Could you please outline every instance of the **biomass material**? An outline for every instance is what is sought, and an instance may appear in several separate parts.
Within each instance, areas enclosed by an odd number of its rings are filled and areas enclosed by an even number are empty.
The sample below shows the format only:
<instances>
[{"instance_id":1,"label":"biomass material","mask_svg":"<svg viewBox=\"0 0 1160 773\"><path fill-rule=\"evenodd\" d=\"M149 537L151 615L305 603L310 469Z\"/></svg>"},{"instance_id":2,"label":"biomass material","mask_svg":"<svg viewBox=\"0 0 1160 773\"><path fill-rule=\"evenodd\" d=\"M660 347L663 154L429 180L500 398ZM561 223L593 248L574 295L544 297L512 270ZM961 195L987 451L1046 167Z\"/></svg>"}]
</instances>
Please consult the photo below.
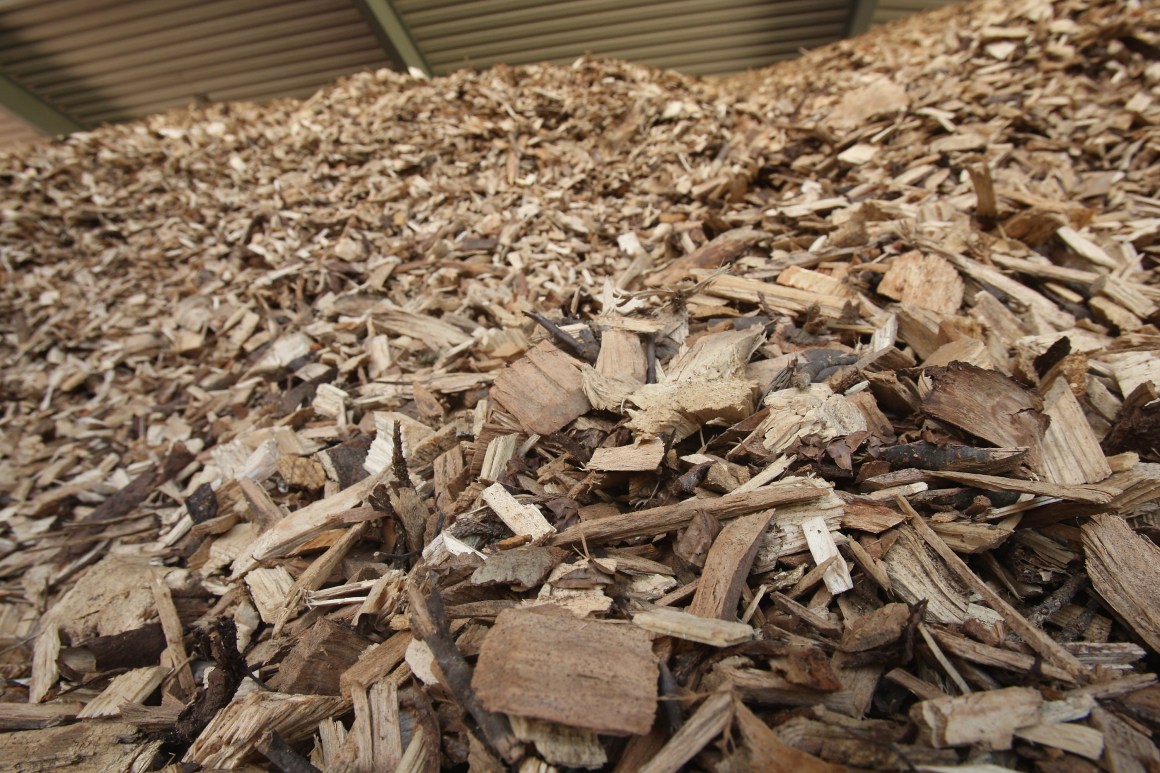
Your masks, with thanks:
<instances>
[{"instance_id":1,"label":"biomass material","mask_svg":"<svg viewBox=\"0 0 1160 773\"><path fill-rule=\"evenodd\" d=\"M301 103L207 105L86 133L0 160L0 663L0 757L31 769L144 770L162 765L295 770L697 770L976 769L1141 770L1157 766L1157 563L1160 187L1160 13L1148 3L1026 0L955 5L742 77L703 81L611 61L462 72L429 82L387 72L357 74Z\"/></svg>"}]
</instances>

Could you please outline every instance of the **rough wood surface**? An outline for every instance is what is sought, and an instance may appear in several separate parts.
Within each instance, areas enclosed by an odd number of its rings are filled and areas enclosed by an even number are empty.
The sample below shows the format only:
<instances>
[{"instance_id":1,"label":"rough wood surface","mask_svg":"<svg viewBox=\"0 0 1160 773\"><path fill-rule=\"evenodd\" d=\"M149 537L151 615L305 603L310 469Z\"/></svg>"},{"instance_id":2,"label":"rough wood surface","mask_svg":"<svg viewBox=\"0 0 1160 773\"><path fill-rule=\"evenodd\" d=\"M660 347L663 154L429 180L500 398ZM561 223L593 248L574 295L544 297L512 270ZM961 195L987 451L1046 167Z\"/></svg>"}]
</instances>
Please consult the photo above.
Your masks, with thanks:
<instances>
[{"instance_id":1,"label":"rough wood surface","mask_svg":"<svg viewBox=\"0 0 1160 773\"><path fill-rule=\"evenodd\" d=\"M732 621L736 616L738 603L759 546L759 542L774 513L768 511L734 519L725 526L710 547L696 592L689 606L690 614Z\"/></svg>"},{"instance_id":2,"label":"rough wood surface","mask_svg":"<svg viewBox=\"0 0 1160 773\"><path fill-rule=\"evenodd\" d=\"M136 743L120 743L121 738L136 731L130 724L92 721L74 725L36 730L27 730L0 735L0 759L9 761L20 770L44 773L66 769L90 771L118 770L133 771L150 769L161 746L161 741L147 741Z\"/></svg>"},{"instance_id":3,"label":"rough wood surface","mask_svg":"<svg viewBox=\"0 0 1160 773\"><path fill-rule=\"evenodd\" d=\"M490 710L618 735L646 733L651 726L657 709L657 665L646 635L638 629L609 622L585 621L566 614L532 610L508 610L500 614L484 640L472 682L482 704Z\"/></svg>"},{"instance_id":4,"label":"rough wood surface","mask_svg":"<svg viewBox=\"0 0 1160 773\"><path fill-rule=\"evenodd\" d=\"M385 71L354 74L304 100L197 105L0 157L0 758L33 769L255 768L544 770L585 765L611 770L940 769L986 764L1014 770L1139 770L1157 766L1155 538L1160 498L1159 157L1157 153L1159 16L1152 2L976 0L917 16L761 71L701 80L611 60L460 71L431 81Z\"/></svg>"},{"instance_id":5,"label":"rough wood surface","mask_svg":"<svg viewBox=\"0 0 1160 773\"><path fill-rule=\"evenodd\" d=\"M1152 541L1134 532L1121 517L1109 515L1097 515L1081 528L1086 558L1085 566L1095 589L1119 616L1155 651L1160 650L1160 606L1154 593L1160 578L1160 551Z\"/></svg>"},{"instance_id":6,"label":"rough wood surface","mask_svg":"<svg viewBox=\"0 0 1160 773\"><path fill-rule=\"evenodd\" d=\"M324 618L319 620L305 632L282 661L276 677L270 685L281 692L303 694L336 695L340 694L340 678L358 659L369 644L366 639L347 627Z\"/></svg>"},{"instance_id":7,"label":"rough wood surface","mask_svg":"<svg viewBox=\"0 0 1160 773\"><path fill-rule=\"evenodd\" d=\"M589 409L590 405L584 394L579 368L574 360L550 344L544 343L528 352L527 356L497 378L491 395L507 408L520 422L527 431L542 434L550 434L557 431Z\"/></svg>"}]
</instances>

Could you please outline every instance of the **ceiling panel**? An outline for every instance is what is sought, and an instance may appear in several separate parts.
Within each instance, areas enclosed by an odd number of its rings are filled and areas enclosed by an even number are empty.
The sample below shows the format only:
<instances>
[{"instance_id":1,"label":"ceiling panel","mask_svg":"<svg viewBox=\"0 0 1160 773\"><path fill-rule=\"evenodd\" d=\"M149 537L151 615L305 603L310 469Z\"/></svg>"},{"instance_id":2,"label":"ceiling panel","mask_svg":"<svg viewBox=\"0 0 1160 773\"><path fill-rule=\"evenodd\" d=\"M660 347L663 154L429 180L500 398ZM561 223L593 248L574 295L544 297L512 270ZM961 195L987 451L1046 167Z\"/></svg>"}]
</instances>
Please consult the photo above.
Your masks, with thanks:
<instances>
[{"instance_id":1,"label":"ceiling panel","mask_svg":"<svg viewBox=\"0 0 1160 773\"><path fill-rule=\"evenodd\" d=\"M277 95L307 93L348 72L389 66L391 61L351 0L102 0L87 3L76 0L46 0L33 4L11 4L0 8L0 71L83 125L133 118L196 100L262 99Z\"/></svg>"},{"instance_id":2,"label":"ceiling panel","mask_svg":"<svg viewBox=\"0 0 1160 773\"><path fill-rule=\"evenodd\" d=\"M546 4L533 0L396 0L395 4L436 73L445 73L464 66L486 67L496 63L568 62L584 54L622 58L652 66L673 68L696 75L765 65L793 54L803 46L819 45L842 38L851 6L849 0L676 0L626 3L607 0L575 0L571 2Z\"/></svg>"},{"instance_id":3,"label":"ceiling panel","mask_svg":"<svg viewBox=\"0 0 1160 773\"><path fill-rule=\"evenodd\" d=\"M849 0L576 0L546 3L539 0L305 0L0 0L0 85L7 84L3 102L26 116L0 115L0 145L38 136L29 121L60 131L138 117L200 100L262 100L284 96L305 96L350 72L392 66L381 35L368 26L377 18L371 7L397 13L436 74L503 62L514 65L543 62L567 63L584 54L618 58L693 74L722 74L761 67L844 37L856 2ZM946 0L879 0L872 9L875 24L946 4Z\"/></svg>"}]
</instances>

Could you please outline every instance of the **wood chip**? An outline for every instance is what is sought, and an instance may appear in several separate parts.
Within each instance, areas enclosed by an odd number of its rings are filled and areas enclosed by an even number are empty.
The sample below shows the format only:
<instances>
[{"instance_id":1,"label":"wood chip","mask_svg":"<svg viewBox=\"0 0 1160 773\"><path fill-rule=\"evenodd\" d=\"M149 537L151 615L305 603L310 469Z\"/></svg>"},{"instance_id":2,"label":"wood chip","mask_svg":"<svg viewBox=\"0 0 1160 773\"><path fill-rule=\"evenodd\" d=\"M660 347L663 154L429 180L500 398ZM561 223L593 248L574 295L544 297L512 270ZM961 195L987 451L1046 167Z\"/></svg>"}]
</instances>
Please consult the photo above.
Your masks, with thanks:
<instances>
[{"instance_id":1,"label":"wood chip","mask_svg":"<svg viewBox=\"0 0 1160 773\"><path fill-rule=\"evenodd\" d=\"M555 530L534 505L521 505L502 485L495 483L482 492L481 497L502 521L517 535L527 535L535 539L555 534Z\"/></svg>"},{"instance_id":2,"label":"wood chip","mask_svg":"<svg viewBox=\"0 0 1160 773\"><path fill-rule=\"evenodd\" d=\"M922 702L911 708L911 714L937 747L979 744L988 749L1010 749L1017 729L1038 725L1043 700L1037 691L1027 688L1011 687L1002 689L951 698L939 698Z\"/></svg>"},{"instance_id":3,"label":"wood chip","mask_svg":"<svg viewBox=\"0 0 1160 773\"><path fill-rule=\"evenodd\" d=\"M1153 590L1160 579L1160 551L1153 542L1133 532L1121 517L1097 514L1081 530L1086 559L1085 566L1095 589L1150 647L1156 649L1160 644L1160 609L1153 601Z\"/></svg>"},{"instance_id":4,"label":"wood chip","mask_svg":"<svg viewBox=\"0 0 1160 773\"><path fill-rule=\"evenodd\" d=\"M617 735L646 733L651 727L656 710L658 670L647 635L638 629L606 622L587 621L568 615L549 614L533 610L504 610L484 640L472 682L482 704L490 710ZM604 676L595 682L589 675L597 671Z\"/></svg>"},{"instance_id":5,"label":"wood chip","mask_svg":"<svg viewBox=\"0 0 1160 773\"><path fill-rule=\"evenodd\" d=\"M739 622L707 618L703 616L665 607L660 607L636 613L633 618L633 623L648 631L665 635L718 647L726 647L754 639L757 632L750 626Z\"/></svg>"},{"instance_id":6,"label":"wood chip","mask_svg":"<svg viewBox=\"0 0 1160 773\"><path fill-rule=\"evenodd\" d=\"M352 74L303 100L197 105L0 155L0 467L0 757L33 769L144 770L166 754L183 766L345 770L758 769L940 769L985 760L1015 768L1156 768L1160 753L1145 729L1156 723L1155 514L1160 494L1159 178L1156 13L1107 0L954 3L762 70L703 80L609 59L472 68L425 80L387 70Z\"/></svg>"},{"instance_id":7,"label":"wood chip","mask_svg":"<svg viewBox=\"0 0 1160 773\"><path fill-rule=\"evenodd\" d=\"M853 589L853 583L848 567L839 552L824 518L811 518L802 523L801 527L812 556L817 564L832 560L830 566L821 577L832 595Z\"/></svg>"}]
</instances>

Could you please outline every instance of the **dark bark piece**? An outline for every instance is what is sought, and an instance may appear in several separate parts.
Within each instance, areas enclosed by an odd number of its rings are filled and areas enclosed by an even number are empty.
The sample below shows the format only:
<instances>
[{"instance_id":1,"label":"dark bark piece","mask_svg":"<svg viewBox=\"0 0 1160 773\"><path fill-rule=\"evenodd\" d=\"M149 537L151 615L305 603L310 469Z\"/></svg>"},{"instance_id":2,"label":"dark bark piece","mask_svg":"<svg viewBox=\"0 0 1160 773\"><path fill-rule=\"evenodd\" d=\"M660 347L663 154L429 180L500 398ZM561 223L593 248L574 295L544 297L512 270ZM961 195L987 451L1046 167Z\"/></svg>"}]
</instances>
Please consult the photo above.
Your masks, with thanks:
<instances>
[{"instance_id":1,"label":"dark bark piece","mask_svg":"<svg viewBox=\"0 0 1160 773\"><path fill-rule=\"evenodd\" d=\"M206 637L205 649L217 665L206 677L206 685L181 712L169 736L172 741L181 745L187 745L193 742L218 713L230 702L242 681L249 673L249 668L238 651L236 625L232 619L226 618L217 621Z\"/></svg>"},{"instance_id":2,"label":"dark bark piece","mask_svg":"<svg viewBox=\"0 0 1160 773\"><path fill-rule=\"evenodd\" d=\"M1016 469L1028 456L1028 451L1021 449L999 448L978 448L970 446L938 446L925 440L888 447L883 447L870 451L873 457L887 461L895 468L916 468L926 470L942 470L999 474Z\"/></svg>"},{"instance_id":3,"label":"dark bark piece","mask_svg":"<svg viewBox=\"0 0 1160 773\"><path fill-rule=\"evenodd\" d=\"M1128 451L1133 451L1139 454L1142 460L1150 462L1160 462L1160 406L1158 388L1151 382L1144 382L1135 388L1122 404L1114 422L1101 444L1103 451L1109 455Z\"/></svg>"},{"instance_id":4,"label":"dark bark piece","mask_svg":"<svg viewBox=\"0 0 1160 773\"><path fill-rule=\"evenodd\" d=\"M370 435L362 435L320 452L316 455L329 476L339 484L340 488L347 488L367 477L368 473L364 466L372 441Z\"/></svg>"},{"instance_id":5,"label":"dark bark piece","mask_svg":"<svg viewBox=\"0 0 1160 773\"><path fill-rule=\"evenodd\" d=\"M1071 341L1066 335L1057 340L1040 355L1032 361L1037 375L1042 379L1051 369L1056 364L1071 352Z\"/></svg>"},{"instance_id":6,"label":"dark bark piece","mask_svg":"<svg viewBox=\"0 0 1160 773\"><path fill-rule=\"evenodd\" d=\"M321 383L330 383L334 376L334 369L328 369L325 373L293 387L284 394L279 402L278 411L279 417L287 416L304 405L308 405L314 398Z\"/></svg>"},{"instance_id":7,"label":"dark bark piece","mask_svg":"<svg viewBox=\"0 0 1160 773\"><path fill-rule=\"evenodd\" d=\"M194 456L184 445L179 442L160 465L154 465L139 475L128 484L103 502L85 517L79 519L81 523L90 524L117 519L129 514L140 504L161 484L171 479L194 460Z\"/></svg>"},{"instance_id":8,"label":"dark bark piece","mask_svg":"<svg viewBox=\"0 0 1160 773\"><path fill-rule=\"evenodd\" d=\"M216 516L218 512L218 501L210 483L203 483L185 499L185 506L191 517L195 523L202 523Z\"/></svg>"},{"instance_id":9,"label":"dark bark piece","mask_svg":"<svg viewBox=\"0 0 1160 773\"><path fill-rule=\"evenodd\" d=\"M599 354L599 347L590 331L584 331L586 335L582 335L581 340L577 340L561 328L554 322L538 312L523 312L529 317L546 330L558 344L574 356L591 364L595 363Z\"/></svg>"},{"instance_id":10,"label":"dark bark piece","mask_svg":"<svg viewBox=\"0 0 1160 773\"><path fill-rule=\"evenodd\" d=\"M1001 373L960 362L954 362L945 367L928 368L925 372L932 382L932 390L921 403L924 413L999 446L1028 448L1027 464L1034 472L1042 472L1041 445L1048 422L1042 413L1043 403L1041 398Z\"/></svg>"},{"instance_id":11,"label":"dark bark piece","mask_svg":"<svg viewBox=\"0 0 1160 773\"><path fill-rule=\"evenodd\" d=\"M74 647L63 649L60 658L74 670L92 673L117 669L130 669L156 664L159 656L166 646L166 640L160 623L154 623L116 634L91 638Z\"/></svg>"}]
</instances>

